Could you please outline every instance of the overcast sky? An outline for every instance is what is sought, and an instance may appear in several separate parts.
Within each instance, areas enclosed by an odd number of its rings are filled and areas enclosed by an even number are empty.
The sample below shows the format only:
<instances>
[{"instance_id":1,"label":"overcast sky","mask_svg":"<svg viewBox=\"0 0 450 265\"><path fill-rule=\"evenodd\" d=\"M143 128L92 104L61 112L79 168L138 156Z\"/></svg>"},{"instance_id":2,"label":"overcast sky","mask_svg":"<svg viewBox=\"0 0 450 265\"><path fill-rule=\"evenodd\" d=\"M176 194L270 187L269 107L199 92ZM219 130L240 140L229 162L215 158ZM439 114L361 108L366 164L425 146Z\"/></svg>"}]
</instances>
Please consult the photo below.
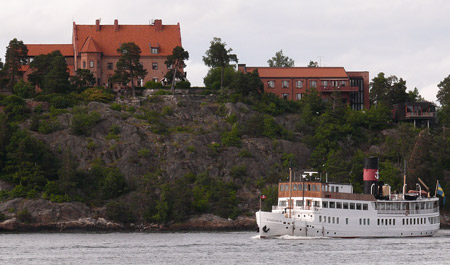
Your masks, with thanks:
<instances>
[{"instance_id":1,"label":"overcast sky","mask_svg":"<svg viewBox=\"0 0 450 265\"><path fill-rule=\"evenodd\" d=\"M244 63L250 66L267 66L267 60L274 56L276 51L283 50L284 54L295 60L295 66L305 66L312 60L319 62L323 66L343 66L347 71L369 70L371 79L380 72L384 72L387 76L394 75L407 81L408 90L413 90L416 86L422 96L431 101L436 101L437 84L450 74L450 0L316 0L312 1L294 0L269 1L265 0L165 0L161 1L143 0L79 0L75 1L57 0L1 0L2 12L0 16L0 53L3 63L6 47L11 39L16 38L26 43L59 44L70 44L72 35L72 22L79 24L95 24L95 19L101 18L101 24L113 24L114 19L118 19L120 24L148 24L151 19L162 19L164 25L180 23L183 47L190 53L190 59L187 63L188 78L194 86L201 86L208 69L203 63L202 58L208 48L213 37L220 37L238 57L240 63Z\"/></svg>"}]
</instances>

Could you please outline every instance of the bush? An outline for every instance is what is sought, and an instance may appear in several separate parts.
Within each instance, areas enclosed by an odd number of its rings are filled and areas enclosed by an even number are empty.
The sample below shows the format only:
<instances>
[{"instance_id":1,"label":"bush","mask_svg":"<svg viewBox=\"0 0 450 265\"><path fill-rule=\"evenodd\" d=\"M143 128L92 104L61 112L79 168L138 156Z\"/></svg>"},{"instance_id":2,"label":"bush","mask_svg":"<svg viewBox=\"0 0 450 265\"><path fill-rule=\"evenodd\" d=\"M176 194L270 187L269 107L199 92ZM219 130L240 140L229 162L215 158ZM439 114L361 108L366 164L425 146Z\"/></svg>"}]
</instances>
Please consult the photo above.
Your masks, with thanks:
<instances>
[{"instance_id":1,"label":"bush","mask_svg":"<svg viewBox=\"0 0 450 265\"><path fill-rule=\"evenodd\" d=\"M89 101L108 102L114 99L114 95L108 92L107 91L100 87L93 87L95 88L91 88L87 89L81 93L82 98L86 101L91 102Z\"/></svg>"},{"instance_id":2,"label":"bush","mask_svg":"<svg viewBox=\"0 0 450 265\"><path fill-rule=\"evenodd\" d=\"M112 103L110 107L111 109L117 111L121 111L122 109L122 105L121 105L117 103Z\"/></svg>"},{"instance_id":3,"label":"bush","mask_svg":"<svg viewBox=\"0 0 450 265\"><path fill-rule=\"evenodd\" d=\"M132 223L136 221L136 217L135 217L130 209L129 205L123 202L119 201L111 201L106 204L106 214L110 219L123 223Z\"/></svg>"},{"instance_id":4,"label":"bush","mask_svg":"<svg viewBox=\"0 0 450 265\"><path fill-rule=\"evenodd\" d=\"M142 158L144 158L149 157L151 153L150 154L150 150L146 148L143 148L138 151L138 156Z\"/></svg>"},{"instance_id":5,"label":"bush","mask_svg":"<svg viewBox=\"0 0 450 265\"><path fill-rule=\"evenodd\" d=\"M34 95L34 91L35 93L33 86L29 83L21 80L15 84L13 88L13 90L14 94L22 98L30 98Z\"/></svg>"},{"instance_id":6,"label":"bush","mask_svg":"<svg viewBox=\"0 0 450 265\"><path fill-rule=\"evenodd\" d=\"M101 115L96 112L87 113L87 110L83 109L82 110L78 110L73 116L71 122L71 130L73 134L78 135L90 135L93 127L94 127L96 123L100 121L100 116Z\"/></svg>"},{"instance_id":7,"label":"bush","mask_svg":"<svg viewBox=\"0 0 450 265\"><path fill-rule=\"evenodd\" d=\"M242 143L241 144L241 140L238 128L236 124L234 126L233 124L231 131L227 132L224 132L221 139L224 146L231 146L240 147Z\"/></svg>"},{"instance_id":8,"label":"bush","mask_svg":"<svg viewBox=\"0 0 450 265\"><path fill-rule=\"evenodd\" d=\"M163 87L163 85L159 82L151 81L147 81L144 86L147 89L158 89Z\"/></svg>"},{"instance_id":9,"label":"bush","mask_svg":"<svg viewBox=\"0 0 450 265\"><path fill-rule=\"evenodd\" d=\"M181 81L177 83L176 84L176 88L183 89L187 89L191 87L191 83L187 81Z\"/></svg>"}]
</instances>

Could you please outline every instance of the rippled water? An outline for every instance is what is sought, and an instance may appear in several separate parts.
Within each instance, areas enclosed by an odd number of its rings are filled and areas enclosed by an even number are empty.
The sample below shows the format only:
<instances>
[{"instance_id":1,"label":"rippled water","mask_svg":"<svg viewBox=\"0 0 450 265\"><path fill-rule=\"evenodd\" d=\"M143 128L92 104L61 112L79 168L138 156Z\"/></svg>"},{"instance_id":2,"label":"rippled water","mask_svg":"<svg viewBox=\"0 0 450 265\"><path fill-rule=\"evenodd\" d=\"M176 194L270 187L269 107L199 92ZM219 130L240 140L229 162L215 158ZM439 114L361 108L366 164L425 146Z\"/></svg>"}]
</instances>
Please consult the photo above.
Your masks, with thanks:
<instances>
[{"instance_id":1,"label":"rippled water","mask_svg":"<svg viewBox=\"0 0 450 265\"><path fill-rule=\"evenodd\" d=\"M285 237L277 239L261 239L253 232L219 233L115 233L103 234L81 233L46 234L0 234L0 264L191 264L344 264L450 264L450 230L440 230L436 236L425 238L346 239Z\"/></svg>"}]
</instances>

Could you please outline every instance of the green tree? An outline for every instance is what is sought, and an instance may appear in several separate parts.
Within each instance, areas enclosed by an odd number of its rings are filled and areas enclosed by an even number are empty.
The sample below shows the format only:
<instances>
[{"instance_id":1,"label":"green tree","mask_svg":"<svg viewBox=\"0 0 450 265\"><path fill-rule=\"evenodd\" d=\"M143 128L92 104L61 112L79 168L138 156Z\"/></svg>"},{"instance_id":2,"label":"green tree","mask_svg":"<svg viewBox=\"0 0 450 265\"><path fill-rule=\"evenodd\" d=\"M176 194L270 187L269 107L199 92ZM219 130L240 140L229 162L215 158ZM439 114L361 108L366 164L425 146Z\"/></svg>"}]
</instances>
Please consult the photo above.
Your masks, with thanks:
<instances>
[{"instance_id":1,"label":"green tree","mask_svg":"<svg viewBox=\"0 0 450 265\"><path fill-rule=\"evenodd\" d=\"M175 80L177 77L177 72L181 74L181 70L185 68L186 67L185 60L189 60L189 53L179 46L176 46L173 50L171 55L168 56L166 62L165 60L165 64L169 67L171 67L171 70L167 73L166 77L168 75L170 76L169 80L171 80L171 90L172 94L174 94L174 90ZM178 77L183 79L185 77L182 75L180 76L178 76Z\"/></svg>"},{"instance_id":2,"label":"green tree","mask_svg":"<svg viewBox=\"0 0 450 265\"><path fill-rule=\"evenodd\" d=\"M4 67L7 74L9 81L8 86L11 90L16 82L16 77L18 76L21 66L27 64L28 54L28 50L26 46L23 42L18 40L15 38L9 42L9 44L6 49L5 59L5 63Z\"/></svg>"},{"instance_id":3,"label":"green tree","mask_svg":"<svg viewBox=\"0 0 450 265\"><path fill-rule=\"evenodd\" d=\"M407 102L422 102L426 100L420 95L420 94L416 86L413 91L408 91L408 97Z\"/></svg>"},{"instance_id":4,"label":"green tree","mask_svg":"<svg viewBox=\"0 0 450 265\"><path fill-rule=\"evenodd\" d=\"M45 94L58 93L64 93L70 90L69 74L67 64L65 58L58 49L48 54L36 56L29 66L33 69L33 71L28 78L32 85L38 86L42 89Z\"/></svg>"},{"instance_id":5,"label":"green tree","mask_svg":"<svg viewBox=\"0 0 450 265\"><path fill-rule=\"evenodd\" d=\"M274 57L273 57L266 62L269 64L269 67L294 67L294 60L288 57L283 55L283 50L279 50L281 51L276 52Z\"/></svg>"},{"instance_id":6,"label":"green tree","mask_svg":"<svg viewBox=\"0 0 450 265\"><path fill-rule=\"evenodd\" d=\"M221 77L220 88L223 89L223 84L224 72L225 68L229 66L231 62L238 62L237 56L235 54L231 54L232 49L231 48L227 50L225 47L226 43L221 40L220 38L214 37L210 44L210 48L206 52L206 56L203 56L203 60L206 65L210 67L219 67L221 70Z\"/></svg>"},{"instance_id":7,"label":"green tree","mask_svg":"<svg viewBox=\"0 0 450 265\"><path fill-rule=\"evenodd\" d=\"M13 88L13 93L18 96L24 98L29 98L33 96L34 94L34 87L29 83L22 80L21 80L15 84Z\"/></svg>"},{"instance_id":8,"label":"green tree","mask_svg":"<svg viewBox=\"0 0 450 265\"><path fill-rule=\"evenodd\" d=\"M384 105L391 108L393 104L408 102L409 96L406 90L406 81L401 78L399 79L395 76L391 76L386 78L384 73L380 72L376 77L372 79L370 91L370 100L372 104L377 105Z\"/></svg>"},{"instance_id":9,"label":"green tree","mask_svg":"<svg viewBox=\"0 0 450 265\"><path fill-rule=\"evenodd\" d=\"M221 84L221 69L219 68L211 68L206 75L203 80L206 87L209 88L215 89L219 89ZM225 87L229 87L235 79L236 75L238 74L234 68L235 67L229 66L224 69L223 82L223 86Z\"/></svg>"},{"instance_id":10,"label":"green tree","mask_svg":"<svg viewBox=\"0 0 450 265\"><path fill-rule=\"evenodd\" d=\"M436 96L436 97L438 101L441 105L441 107L439 111L439 117L443 125L450 126L450 75L441 81L438 85L439 90Z\"/></svg>"},{"instance_id":11,"label":"green tree","mask_svg":"<svg viewBox=\"0 0 450 265\"><path fill-rule=\"evenodd\" d=\"M76 72L76 76L72 77L71 78L70 80L72 85L77 92L81 92L95 84L95 78L91 71L88 69L82 69L78 68Z\"/></svg>"},{"instance_id":12,"label":"green tree","mask_svg":"<svg viewBox=\"0 0 450 265\"><path fill-rule=\"evenodd\" d=\"M264 85L261 80L257 69L256 69L251 73L245 73L238 72L232 84L232 89L244 96L254 95L252 96L260 97L264 92Z\"/></svg>"},{"instance_id":13,"label":"green tree","mask_svg":"<svg viewBox=\"0 0 450 265\"><path fill-rule=\"evenodd\" d=\"M143 65L140 60L141 49L136 44L132 42L124 43L116 50L121 55L116 65L115 75L114 73L113 79L127 85L131 81L132 95L135 98L135 92L134 79L139 78L144 78L148 71L144 69Z\"/></svg>"},{"instance_id":14,"label":"green tree","mask_svg":"<svg viewBox=\"0 0 450 265\"><path fill-rule=\"evenodd\" d=\"M310 61L307 67L319 67L319 63L311 60Z\"/></svg>"}]
</instances>

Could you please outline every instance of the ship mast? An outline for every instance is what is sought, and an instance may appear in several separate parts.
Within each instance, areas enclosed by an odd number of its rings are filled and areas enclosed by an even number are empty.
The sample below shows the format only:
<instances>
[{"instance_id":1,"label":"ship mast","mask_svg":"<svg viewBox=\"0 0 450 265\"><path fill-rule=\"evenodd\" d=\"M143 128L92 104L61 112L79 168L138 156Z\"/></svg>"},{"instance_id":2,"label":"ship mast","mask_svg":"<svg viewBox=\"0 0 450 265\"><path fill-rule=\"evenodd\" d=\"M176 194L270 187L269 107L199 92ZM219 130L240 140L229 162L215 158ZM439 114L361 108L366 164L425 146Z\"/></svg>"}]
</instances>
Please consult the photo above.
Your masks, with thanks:
<instances>
[{"instance_id":1,"label":"ship mast","mask_svg":"<svg viewBox=\"0 0 450 265\"><path fill-rule=\"evenodd\" d=\"M290 164L289 171L289 218L291 218L292 204L292 169Z\"/></svg>"}]
</instances>

